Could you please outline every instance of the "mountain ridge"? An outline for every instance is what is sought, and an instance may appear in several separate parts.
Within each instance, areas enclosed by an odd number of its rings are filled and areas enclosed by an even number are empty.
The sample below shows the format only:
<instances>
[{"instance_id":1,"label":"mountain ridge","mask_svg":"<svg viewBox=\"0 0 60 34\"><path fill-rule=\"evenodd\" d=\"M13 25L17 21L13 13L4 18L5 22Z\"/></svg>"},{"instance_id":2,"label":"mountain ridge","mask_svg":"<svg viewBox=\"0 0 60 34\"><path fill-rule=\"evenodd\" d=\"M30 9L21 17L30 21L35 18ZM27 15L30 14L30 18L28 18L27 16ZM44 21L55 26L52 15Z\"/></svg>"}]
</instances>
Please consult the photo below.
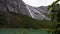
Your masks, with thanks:
<instances>
[{"instance_id":1,"label":"mountain ridge","mask_svg":"<svg viewBox=\"0 0 60 34\"><path fill-rule=\"evenodd\" d=\"M46 19L44 20L50 20L45 16L49 14L46 14L50 11L46 9L48 8L42 6L40 7L36 7L30 6L26 4L21 0L16 0L18 1L14 0L8 0L5 2L4 0L0 0L1 4L0 2L0 11L6 11L14 12L20 14L20 13L28 16L34 18L32 19L42 20ZM8 4L5 4L6 3ZM42 8L43 8L43 9L42 10ZM2 10L2 9L3 9L4 10Z\"/></svg>"}]
</instances>

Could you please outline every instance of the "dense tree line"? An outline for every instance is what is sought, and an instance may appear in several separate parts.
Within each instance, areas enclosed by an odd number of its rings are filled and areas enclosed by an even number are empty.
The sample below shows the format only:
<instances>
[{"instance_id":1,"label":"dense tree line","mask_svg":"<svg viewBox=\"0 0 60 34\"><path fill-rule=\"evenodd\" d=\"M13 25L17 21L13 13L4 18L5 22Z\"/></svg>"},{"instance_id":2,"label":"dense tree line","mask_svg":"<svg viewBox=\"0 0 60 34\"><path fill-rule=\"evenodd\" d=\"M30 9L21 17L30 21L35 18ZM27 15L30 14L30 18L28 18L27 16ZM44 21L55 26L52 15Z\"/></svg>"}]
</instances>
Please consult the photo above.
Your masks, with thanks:
<instances>
[{"instance_id":1,"label":"dense tree line","mask_svg":"<svg viewBox=\"0 0 60 34\"><path fill-rule=\"evenodd\" d=\"M59 30L60 26L60 4L58 3L60 0L57 0L51 4L48 9L51 10L51 14L50 15L52 23L56 23L56 27L54 31L53 30L52 34L60 34L60 28Z\"/></svg>"}]
</instances>

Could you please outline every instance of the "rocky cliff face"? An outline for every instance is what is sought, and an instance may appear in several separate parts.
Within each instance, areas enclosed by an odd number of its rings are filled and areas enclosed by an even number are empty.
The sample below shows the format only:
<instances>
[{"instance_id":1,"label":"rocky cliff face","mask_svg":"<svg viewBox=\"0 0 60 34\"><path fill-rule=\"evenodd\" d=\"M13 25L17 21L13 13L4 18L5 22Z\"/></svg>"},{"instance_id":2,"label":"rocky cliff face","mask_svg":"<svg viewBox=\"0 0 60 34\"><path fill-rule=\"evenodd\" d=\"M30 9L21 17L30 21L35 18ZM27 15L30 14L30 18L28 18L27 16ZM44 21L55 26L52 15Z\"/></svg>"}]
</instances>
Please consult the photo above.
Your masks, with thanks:
<instances>
[{"instance_id":1,"label":"rocky cliff face","mask_svg":"<svg viewBox=\"0 0 60 34\"><path fill-rule=\"evenodd\" d=\"M8 11L17 13L21 13L25 15L28 15L29 14L25 4L22 0L5 0L7 1L3 0L0 0L1 4L0 2L0 11Z\"/></svg>"},{"instance_id":2,"label":"rocky cliff face","mask_svg":"<svg viewBox=\"0 0 60 34\"><path fill-rule=\"evenodd\" d=\"M46 16L51 12L49 11L47 6L35 7L34 7L27 5L31 13L31 15L34 19L41 20L49 20L51 19Z\"/></svg>"},{"instance_id":3,"label":"rocky cliff face","mask_svg":"<svg viewBox=\"0 0 60 34\"><path fill-rule=\"evenodd\" d=\"M18 14L23 14L31 17L38 20L43 20L44 19L48 20L48 18L46 16L49 11L48 12L47 7L34 7L27 5L21 0L0 0L0 11L5 11L9 14L8 12L14 12Z\"/></svg>"}]
</instances>

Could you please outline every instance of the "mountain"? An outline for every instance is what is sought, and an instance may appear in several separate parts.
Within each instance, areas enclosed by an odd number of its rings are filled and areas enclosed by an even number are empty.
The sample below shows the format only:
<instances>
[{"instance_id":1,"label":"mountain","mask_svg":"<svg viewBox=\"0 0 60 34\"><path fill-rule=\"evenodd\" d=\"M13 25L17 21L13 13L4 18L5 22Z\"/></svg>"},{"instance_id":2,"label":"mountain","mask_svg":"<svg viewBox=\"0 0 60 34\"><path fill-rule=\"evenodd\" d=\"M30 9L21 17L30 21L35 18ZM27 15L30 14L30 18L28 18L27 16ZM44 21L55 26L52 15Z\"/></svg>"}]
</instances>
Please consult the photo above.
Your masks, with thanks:
<instances>
[{"instance_id":1,"label":"mountain","mask_svg":"<svg viewBox=\"0 0 60 34\"><path fill-rule=\"evenodd\" d=\"M49 10L47 10L48 7L47 6L35 7L30 6L26 4L21 0L6 0L6 1L4 0L0 0L0 11L7 11L14 12L20 14L20 13L28 16L34 18L32 19L43 20L51 20L47 17Z\"/></svg>"},{"instance_id":2,"label":"mountain","mask_svg":"<svg viewBox=\"0 0 60 34\"><path fill-rule=\"evenodd\" d=\"M21 0L5 0L7 1L3 0L0 0L1 4L0 2L0 10L2 11L8 11L18 13L20 14L21 13L25 15L29 15L29 13L26 7L24 2ZM2 10L2 9L3 9L4 10Z\"/></svg>"},{"instance_id":3,"label":"mountain","mask_svg":"<svg viewBox=\"0 0 60 34\"><path fill-rule=\"evenodd\" d=\"M33 7L26 4L22 0L0 0L0 29L2 27L2 28L41 28L42 27L42 28L50 28L53 27L53 24L52 23L49 23L49 21L44 21L47 20L47 15L49 11L47 9L44 5L43 7ZM42 9L43 8L43 9ZM42 11L41 10L42 10ZM42 20L42 21L41 21ZM51 25L52 24L52 25Z\"/></svg>"},{"instance_id":4,"label":"mountain","mask_svg":"<svg viewBox=\"0 0 60 34\"><path fill-rule=\"evenodd\" d=\"M30 11L32 18L39 20L49 20L51 19L46 16L48 15L50 11L49 11L47 6L35 7L34 7L27 5L29 11Z\"/></svg>"},{"instance_id":5,"label":"mountain","mask_svg":"<svg viewBox=\"0 0 60 34\"><path fill-rule=\"evenodd\" d=\"M54 28L55 24L53 27L53 23L48 22L50 21L44 20L43 21L37 20L32 18L27 16L28 15L19 14L12 12L8 12L9 16L6 15L8 14L3 11L0 11L0 28L33 28L34 29L39 28L37 29L44 28Z\"/></svg>"}]
</instances>

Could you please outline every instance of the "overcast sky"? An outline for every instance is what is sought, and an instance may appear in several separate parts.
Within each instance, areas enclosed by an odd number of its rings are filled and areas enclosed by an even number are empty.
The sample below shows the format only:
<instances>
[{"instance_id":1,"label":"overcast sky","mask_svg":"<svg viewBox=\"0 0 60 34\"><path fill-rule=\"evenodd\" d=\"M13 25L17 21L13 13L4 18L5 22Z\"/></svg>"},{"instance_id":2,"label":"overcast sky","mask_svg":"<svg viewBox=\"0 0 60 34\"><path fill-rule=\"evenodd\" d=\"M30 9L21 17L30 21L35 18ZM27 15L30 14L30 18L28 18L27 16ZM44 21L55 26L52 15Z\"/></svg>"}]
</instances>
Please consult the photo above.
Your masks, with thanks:
<instances>
[{"instance_id":1,"label":"overcast sky","mask_svg":"<svg viewBox=\"0 0 60 34\"><path fill-rule=\"evenodd\" d=\"M53 2L57 0L23 0L26 4L37 7L42 6L47 6L51 4Z\"/></svg>"}]
</instances>

